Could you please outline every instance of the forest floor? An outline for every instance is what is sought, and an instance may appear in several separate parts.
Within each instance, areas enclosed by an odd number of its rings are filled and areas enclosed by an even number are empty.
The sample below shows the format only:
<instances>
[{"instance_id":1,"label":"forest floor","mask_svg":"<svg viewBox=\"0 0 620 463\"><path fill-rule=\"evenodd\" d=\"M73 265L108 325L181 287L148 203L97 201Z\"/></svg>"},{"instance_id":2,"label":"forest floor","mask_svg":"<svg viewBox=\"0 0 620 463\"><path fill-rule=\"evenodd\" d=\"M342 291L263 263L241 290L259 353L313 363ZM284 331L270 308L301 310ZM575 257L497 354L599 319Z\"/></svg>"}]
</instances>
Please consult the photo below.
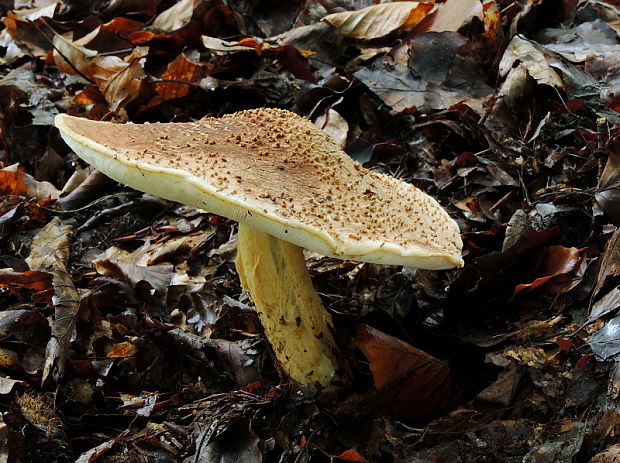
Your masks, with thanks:
<instances>
[{"instance_id":1,"label":"forest floor","mask_svg":"<svg viewBox=\"0 0 620 463\"><path fill-rule=\"evenodd\" d=\"M0 462L358 462L451 463L455 462L592 463L620 462L620 155L620 9L618 0L450 0L434 3L333 0L244 1L240 0L112 0L86 1L18 0L0 3L0 92L2 168L0 178ZM91 169L62 142L53 120L60 113L116 122L185 122L257 107L286 108L315 122L363 166L410 182L437 199L461 227L465 267L438 271L344 261L308 253L307 262L314 284L334 322L334 334L351 366L351 375L330 395L312 385L297 386L282 375L235 271L236 225L230 220L132 190Z\"/></svg>"}]
</instances>

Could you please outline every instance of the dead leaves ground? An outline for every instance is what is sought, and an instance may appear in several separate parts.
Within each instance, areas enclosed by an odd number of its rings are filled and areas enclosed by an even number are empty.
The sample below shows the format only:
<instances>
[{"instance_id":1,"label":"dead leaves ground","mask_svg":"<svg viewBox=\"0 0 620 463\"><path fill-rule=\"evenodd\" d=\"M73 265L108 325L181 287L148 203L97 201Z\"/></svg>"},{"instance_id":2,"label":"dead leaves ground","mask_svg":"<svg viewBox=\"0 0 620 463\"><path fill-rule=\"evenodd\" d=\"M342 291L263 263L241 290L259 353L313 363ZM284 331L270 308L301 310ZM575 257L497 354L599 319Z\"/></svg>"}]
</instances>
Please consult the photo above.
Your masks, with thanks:
<instances>
[{"instance_id":1,"label":"dead leaves ground","mask_svg":"<svg viewBox=\"0 0 620 463\"><path fill-rule=\"evenodd\" d=\"M620 326L620 201L620 98L620 13L615 0L450 0L435 3L326 0L267 2L131 0L76 1L18 0L0 5L0 95L3 168L0 172L0 393L2 462L232 461L583 462L599 463L619 460ZM59 139L51 120L61 111L90 118L137 122L190 120L261 106L289 108L319 124L358 161L411 182L437 197L462 227L466 266L458 271L434 272L337 261L310 254L307 261L318 290L336 322L337 338L351 358L353 375L337 396L326 397L312 388L299 388L282 381L234 271L235 227L228 220L123 188L79 162Z\"/></svg>"}]
</instances>

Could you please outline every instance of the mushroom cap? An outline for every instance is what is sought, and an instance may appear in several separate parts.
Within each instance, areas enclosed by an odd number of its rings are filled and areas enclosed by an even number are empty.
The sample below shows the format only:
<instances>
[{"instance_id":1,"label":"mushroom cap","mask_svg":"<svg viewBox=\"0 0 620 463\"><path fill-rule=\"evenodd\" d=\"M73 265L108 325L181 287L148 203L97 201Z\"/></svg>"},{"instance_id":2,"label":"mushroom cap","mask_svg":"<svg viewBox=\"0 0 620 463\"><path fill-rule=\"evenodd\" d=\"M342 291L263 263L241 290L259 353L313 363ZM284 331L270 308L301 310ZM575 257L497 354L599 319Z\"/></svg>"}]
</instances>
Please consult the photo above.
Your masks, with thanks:
<instances>
[{"instance_id":1,"label":"mushroom cap","mask_svg":"<svg viewBox=\"0 0 620 463\"><path fill-rule=\"evenodd\" d=\"M58 114L54 121L66 143L82 158L113 179L139 190L228 217L320 254L339 258L387 264L406 265L429 269L443 269L463 265L461 254L462 243L457 225L437 201L410 184L364 168L352 159L324 132L307 120L288 111L272 109L256 109L190 123L116 124Z\"/></svg>"}]
</instances>

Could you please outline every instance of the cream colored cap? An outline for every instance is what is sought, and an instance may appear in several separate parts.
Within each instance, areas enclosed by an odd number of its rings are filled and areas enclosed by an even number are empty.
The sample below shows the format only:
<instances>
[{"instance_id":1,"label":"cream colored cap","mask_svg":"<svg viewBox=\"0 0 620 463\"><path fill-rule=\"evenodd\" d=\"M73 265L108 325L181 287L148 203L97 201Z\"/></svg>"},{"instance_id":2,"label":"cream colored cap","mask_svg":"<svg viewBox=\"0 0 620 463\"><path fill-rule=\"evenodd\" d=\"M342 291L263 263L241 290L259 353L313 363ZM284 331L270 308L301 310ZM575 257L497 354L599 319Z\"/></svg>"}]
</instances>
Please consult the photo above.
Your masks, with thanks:
<instances>
[{"instance_id":1,"label":"cream colored cap","mask_svg":"<svg viewBox=\"0 0 620 463\"><path fill-rule=\"evenodd\" d=\"M287 111L271 109L257 109L190 123L116 124L60 115L56 117L55 123L67 144L82 158L113 179L139 190L228 217L320 254L346 259L387 264L406 265L429 269L440 269L462 266L461 241L458 226L435 200L410 184L366 169L352 159L324 132L305 119Z\"/></svg>"}]
</instances>

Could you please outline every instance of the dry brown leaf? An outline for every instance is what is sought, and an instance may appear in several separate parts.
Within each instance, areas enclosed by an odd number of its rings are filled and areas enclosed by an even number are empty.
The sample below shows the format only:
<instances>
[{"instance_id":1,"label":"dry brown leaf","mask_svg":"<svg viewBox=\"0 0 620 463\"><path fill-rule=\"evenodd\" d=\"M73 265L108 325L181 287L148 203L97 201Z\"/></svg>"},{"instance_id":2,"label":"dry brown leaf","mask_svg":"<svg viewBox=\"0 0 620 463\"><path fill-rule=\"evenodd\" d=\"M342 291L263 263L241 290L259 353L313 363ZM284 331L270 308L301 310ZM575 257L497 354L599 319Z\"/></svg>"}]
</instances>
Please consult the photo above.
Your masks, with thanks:
<instances>
[{"instance_id":1,"label":"dry brown leaf","mask_svg":"<svg viewBox=\"0 0 620 463\"><path fill-rule=\"evenodd\" d=\"M192 88L190 84L199 81L205 74L205 67L195 63L190 60L182 53L172 62L168 66L161 78L162 82L168 80L171 82L163 82L158 84L155 88L161 99L161 101L165 101L176 98L180 98L188 95Z\"/></svg>"},{"instance_id":2,"label":"dry brown leaf","mask_svg":"<svg viewBox=\"0 0 620 463\"><path fill-rule=\"evenodd\" d=\"M357 345L369 361L377 393L377 407L380 412L390 416L402 419L408 419L423 416L442 406L447 400L452 381L450 370L447 365L423 351L414 347L407 343L366 325L359 325L356 340Z\"/></svg>"},{"instance_id":3,"label":"dry brown leaf","mask_svg":"<svg viewBox=\"0 0 620 463\"><path fill-rule=\"evenodd\" d=\"M43 270L51 268L55 266L60 262L64 265L68 262L70 249L70 241L73 230L72 226L67 224L63 224L58 217L54 217L51 221L36 234L31 243L30 252L29 256L25 259L28 265L31 270Z\"/></svg>"},{"instance_id":4,"label":"dry brown leaf","mask_svg":"<svg viewBox=\"0 0 620 463\"><path fill-rule=\"evenodd\" d=\"M52 285L52 276L49 272L35 271L29 271L21 273L13 271L9 269L0 269L0 286L5 287L16 286L28 289L31 289L39 291L50 289Z\"/></svg>"},{"instance_id":5,"label":"dry brown leaf","mask_svg":"<svg viewBox=\"0 0 620 463\"><path fill-rule=\"evenodd\" d=\"M360 453L353 449L349 449L334 457L338 461L348 462L353 463L368 463L368 460L361 455Z\"/></svg>"},{"instance_id":6,"label":"dry brown leaf","mask_svg":"<svg viewBox=\"0 0 620 463\"><path fill-rule=\"evenodd\" d=\"M530 283L517 285L514 290L513 297L520 293L528 292L545 285L545 290L556 295L566 290L566 284L570 282L578 268L584 258L583 253L577 248L569 248L561 246L549 246L543 251L542 262L538 272L540 276Z\"/></svg>"},{"instance_id":7,"label":"dry brown leaf","mask_svg":"<svg viewBox=\"0 0 620 463\"><path fill-rule=\"evenodd\" d=\"M480 0L447 0L445 3L438 5L436 11L428 16L415 27L414 33L451 31L456 32L469 20L474 17L483 20L483 8Z\"/></svg>"},{"instance_id":8,"label":"dry brown leaf","mask_svg":"<svg viewBox=\"0 0 620 463\"><path fill-rule=\"evenodd\" d=\"M3 195L23 195L29 190L24 179L24 173L22 169L17 169L14 171L4 169L0 171L0 193Z\"/></svg>"},{"instance_id":9,"label":"dry brown leaf","mask_svg":"<svg viewBox=\"0 0 620 463\"><path fill-rule=\"evenodd\" d=\"M240 42L227 41L217 38L203 35L201 38L204 46L211 51L227 53L231 52L244 51L252 51L256 48L249 45L245 45L238 43Z\"/></svg>"},{"instance_id":10,"label":"dry brown leaf","mask_svg":"<svg viewBox=\"0 0 620 463\"><path fill-rule=\"evenodd\" d=\"M589 463L620 463L620 444L613 444L605 449L605 450L597 454L591 459Z\"/></svg>"},{"instance_id":11,"label":"dry brown leaf","mask_svg":"<svg viewBox=\"0 0 620 463\"><path fill-rule=\"evenodd\" d=\"M52 377L57 383L64 375L67 358L67 352L75 329L76 317L80 302L80 296L66 268L69 258L69 241L73 231L73 226L67 225L61 225L60 219L54 219L36 235L34 246L34 254L30 258L29 265L47 267L51 268L52 284L54 291L53 303L54 307L54 317L52 323L52 334L46 346L45 361L42 377L42 383L47 383ZM46 246L51 246L47 249L48 255L44 255Z\"/></svg>"},{"instance_id":12,"label":"dry brown leaf","mask_svg":"<svg viewBox=\"0 0 620 463\"><path fill-rule=\"evenodd\" d=\"M195 6L198 2L198 0L182 0L177 2L171 7L159 14L152 23L153 28L168 32L171 32L179 29L186 25L190 21L194 11Z\"/></svg>"},{"instance_id":13,"label":"dry brown leaf","mask_svg":"<svg viewBox=\"0 0 620 463\"><path fill-rule=\"evenodd\" d=\"M188 270L184 264L174 265L163 263L173 259L177 256L186 254L191 248L199 243L204 237L200 232L189 235L185 235L174 238L162 243L151 243L147 241L143 246L131 252L115 247L108 248L102 258L93 261L94 267L100 274L125 281L133 285L142 280L146 281L155 289L164 294L170 285L184 285L190 287L199 286L205 281L205 277L213 272L213 268L205 265L198 275L188 276Z\"/></svg>"},{"instance_id":14,"label":"dry brown leaf","mask_svg":"<svg viewBox=\"0 0 620 463\"><path fill-rule=\"evenodd\" d=\"M142 22L135 21L121 17L117 17L111 21L101 25L88 34L73 42L74 45L85 47L91 50L94 50L100 53L120 50L125 49L131 46L127 36L145 26Z\"/></svg>"},{"instance_id":15,"label":"dry brown leaf","mask_svg":"<svg viewBox=\"0 0 620 463\"><path fill-rule=\"evenodd\" d=\"M55 2L48 7L9 11L3 21L6 27L6 31L17 45L18 44L26 49L27 53L39 57L44 57L52 48L47 36L53 35L53 31L45 22L53 17L58 2ZM6 46L10 46L8 42Z\"/></svg>"},{"instance_id":16,"label":"dry brown leaf","mask_svg":"<svg viewBox=\"0 0 620 463\"><path fill-rule=\"evenodd\" d=\"M108 81L111 77L125 69L128 65L128 63L119 57L112 55L107 56L98 56L91 61L89 72L100 90L104 89Z\"/></svg>"},{"instance_id":17,"label":"dry brown leaf","mask_svg":"<svg viewBox=\"0 0 620 463\"><path fill-rule=\"evenodd\" d=\"M125 438L126 435L129 434L129 430L126 430L121 433L115 437L106 441L99 445L81 454L75 463L92 463L97 461L101 457L112 449L115 444Z\"/></svg>"},{"instance_id":18,"label":"dry brown leaf","mask_svg":"<svg viewBox=\"0 0 620 463\"><path fill-rule=\"evenodd\" d=\"M11 182L14 182L11 188L14 188L13 192L8 194L20 195L24 195L29 198L40 200L57 199L61 192L53 185L46 181L38 181L29 174L23 172L23 168L18 164L17 163L0 170L0 191L5 191L4 189L10 187ZM26 189L24 192L21 185L25 185Z\"/></svg>"},{"instance_id":19,"label":"dry brown leaf","mask_svg":"<svg viewBox=\"0 0 620 463\"><path fill-rule=\"evenodd\" d=\"M67 74L80 74L90 78L90 59L96 56L98 52L76 44L72 41L73 33L69 33L63 35L55 34L53 38L54 49L53 53L54 61L59 70Z\"/></svg>"},{"instance_id":20,"label":"dry brown leaf","mask_svg":"<svg viewBox=\"0 0 620 463\"><path fill-rule=\"evenodd\" d=\"M351 38L368 40L380 38L394 32L404 31L415 26L429 14L434 8L434 3L404 2L394 2L375 5L356 11L350 11L331 14L322 19L335 27L344 35Z\"/></svg>"},{"instance_id":21,"label":"dry brown leaf","mask_svg":"<svg viewBox=\"0 0 620 463\"><path fill-rule=\"evenodd\" d=\"M599 179L595 198L598 204L605 213L609 215L615 224L620 224L620 209L619 205L620 191L620 134L615 134L607 144L608 157L602 173Z\"/></svg>"},{"instance_id":22,"label":"dry brown leaf","mask_svg":"<svg viewBox=\"0 0 620 463\"><path fill-rule=\"evenodd\" d=\"M27 386L28 383L24 381L16 380L1 376L0 379L0 395L9 394L13 389L15 385Z\"/></svg>"},{"instance_id":23,"label":"dry brown leaf","mask_svg":"<svg viewBox=\"0 0 620 463\"><path fill-rule=\"evenodd\" d=\"M504 77L510 74L515 68L515 63L520 61L527 70L528 74L539 83L562 89L564 85L561 75L556 68L551 65L553 61L547 61L552 58L548 56L532 42L520 36L516 36L511 41L503 56L499 65L499 74Z\"/></svg>"},{"instance_id":24,"label":"dry brown leaf","mask_svg":"<svg viewBox=\"0 0 620 463\"><path fill-rule=\"evenodd\" d=\"M133 59L129 64L119 58L110 56L98 56L93 61L92 68L93 76L99 88L106 99L112 112L124 107L133 100L140 94L146 75L143 69L140 65L137 59Z\"/></svg>"},{"instance_id":25,"label":"dry brown leaf","mask_svg":"<svg viewBox=\"0 0 620 463\"><path fill-rule=\"evenodd\" d=\"M128 342L122 342L117 344L107 353L106 357L111 358L122 358L131 357L137 354L138 350L135 345Z\"/></svg>"},{"instance_id":26,"label":"dry brown leaf","mask_svg":"<svg viewBox=\"0 0 620 463\"><path fill-rule=\"evenodd\" d=\"M329 109L326 114L322 114L316 119L314 123L323 130L328 133L337 144L343 148L346 144L349 127L347 121L336 111L332 109Z\"/></svg>"}]
</instances>

